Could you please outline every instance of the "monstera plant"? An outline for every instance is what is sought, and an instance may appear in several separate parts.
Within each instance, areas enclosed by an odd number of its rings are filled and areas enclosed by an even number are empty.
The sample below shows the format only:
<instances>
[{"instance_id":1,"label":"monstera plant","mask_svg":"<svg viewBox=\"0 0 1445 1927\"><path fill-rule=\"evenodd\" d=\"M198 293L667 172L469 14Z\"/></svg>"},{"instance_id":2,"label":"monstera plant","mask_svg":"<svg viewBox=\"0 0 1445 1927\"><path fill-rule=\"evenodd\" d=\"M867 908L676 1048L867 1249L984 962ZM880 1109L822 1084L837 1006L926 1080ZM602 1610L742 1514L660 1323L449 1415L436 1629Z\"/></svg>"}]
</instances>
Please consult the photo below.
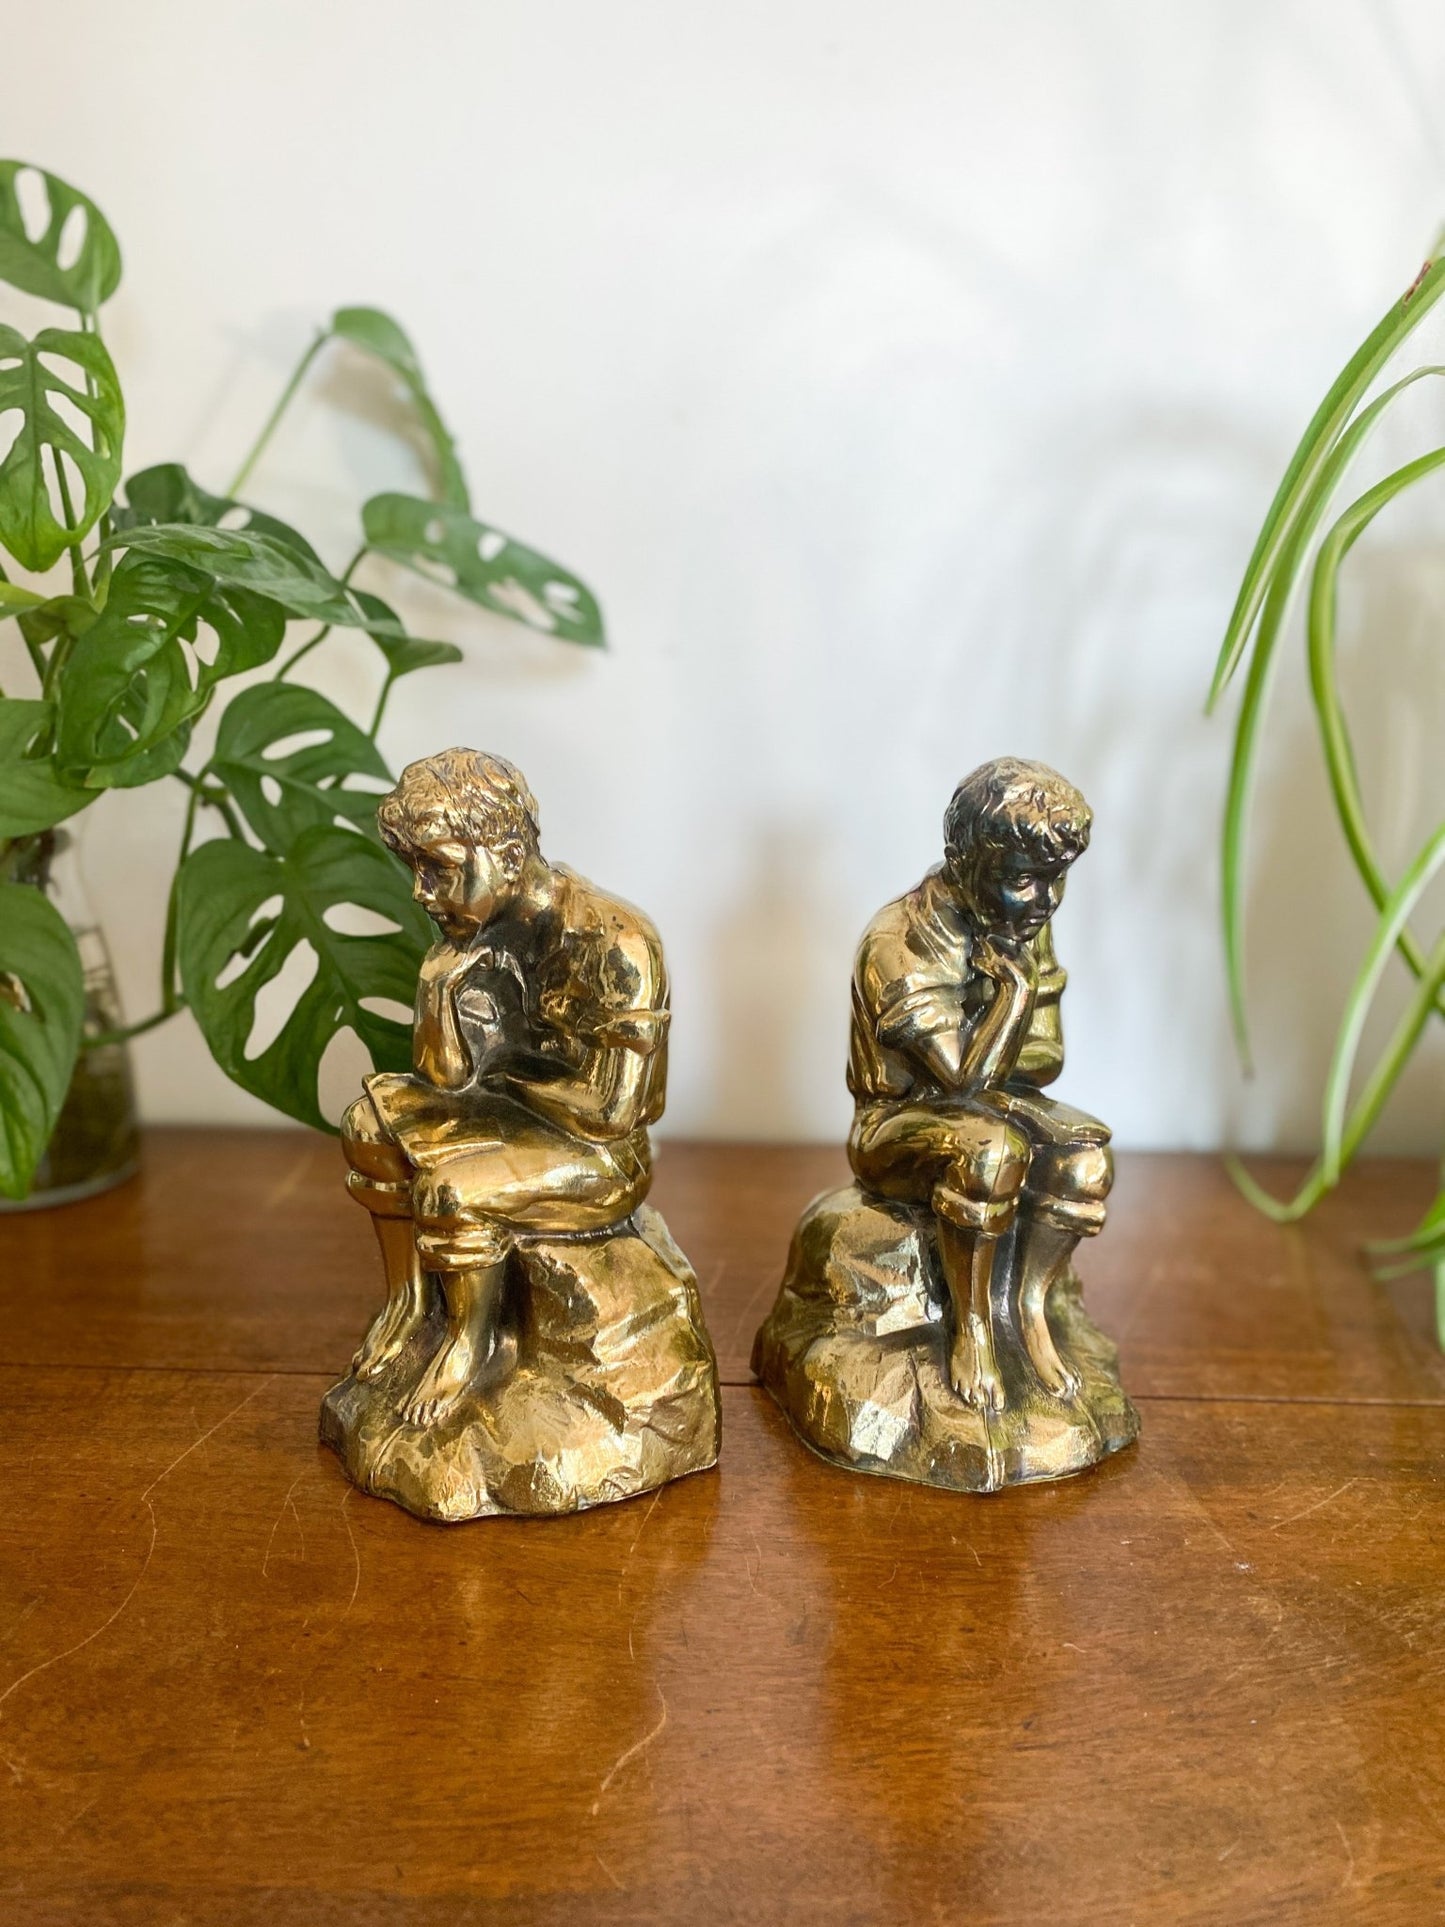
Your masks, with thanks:
<instances>
[{"instance_id":1,"label":"monstera plant","mask_svg":"<svg viewBox=\"0 0 1445 1927\"><path fill-rule=\"evenodd\" d=\"M408 1007L427 934L403 873L376 836L373 805L391 775L376 741L391 689L400 678L460 658L452 643L412 637L392 608L356 580L372 557L443 583L467 601L574 643L603 642L597 602L577 578L473 516L461 464L406 333L375 308L340 308L314 339L226 494L211 493L174 462L124 476L125 412L121 384L99 321L122 276L118 242L94 202L53 175L13 160L0 163L0 282L68 312L32 335L0 322L0 551L0 617L18 624L23 686L0 691L0 1193L23 1198L50 1137L82 1049L138 1034L189 1007L218 1065L237 1083L288 1116L326 1128L317 1088L322 1056L339 1032L353 1030L380 1069L409 1063ZM308 372L333 342L364 352L400 390L429 450L434 499L385 492L364 503L356 552L336 575L297 529L239 499L256 459ZM84 981L72 931L44 889L58 829L109 793L159 782L181 785L187 801L166 918L156 1010L128 1028L83 1037ZM336 633L380 654L381 696L364 722L291 678L301 660ZM258 998L305 945L315 965L274 1036L256 1048ZM192 748L198 722L223 704L209 751Z\"/></svg>"}]
</instances>

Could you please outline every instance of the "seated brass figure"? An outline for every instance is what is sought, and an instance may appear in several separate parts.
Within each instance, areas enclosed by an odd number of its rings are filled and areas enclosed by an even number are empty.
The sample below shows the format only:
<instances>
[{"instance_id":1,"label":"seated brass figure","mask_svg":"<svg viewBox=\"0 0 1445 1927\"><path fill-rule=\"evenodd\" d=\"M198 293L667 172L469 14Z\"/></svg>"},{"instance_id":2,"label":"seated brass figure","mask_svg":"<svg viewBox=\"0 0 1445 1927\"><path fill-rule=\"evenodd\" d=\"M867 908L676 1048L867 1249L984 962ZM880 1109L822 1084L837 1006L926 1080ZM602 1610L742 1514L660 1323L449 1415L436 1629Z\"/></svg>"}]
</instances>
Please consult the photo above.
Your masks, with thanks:
<instances>
[{"instance_id":1,"label":"seated brass figure","mask_svg":"<svg viewBox=\"0 0 1445 1927\"><path fill-rule=\"evenodd\" d=\"M848 1151L858 1184L814 1201L798 1228L780 1298L755 1343L754 1367L809 1444L848 1466L979 1491L1075 1471L1132 1440L1139 1422L1118 1384L1114 1351L1084 1316L1070 1259L1080 1238L1101 1230L1113 1171L1106 1126L1042 1094L1063 1066L1060 1002L1065 980L1054 953L1051 926L1069 868L1086 847L1092 818L1081 795L1047 766L1004 757L981 767L959 784L946 813L944 862L874 918L859 947L853 979L849 1086L856 1104Z\"/></svg>"},{"instance_id":2,"label":"seated brass figure","mask_svg":"<svg viewBox=\"0 0 1445 1927\"><path fill-rule=\"evenodd\" d=\"M419 972L412 1074L372 1073L342 1122L350 1193L373 1214L388 1293L344 1380L324 1402L321 1428L357 1483L425 1516L455 1520L493 1512L563 1512L640 1492L715 1462L720 1431L716 1369L690 1270L658 1215L643 1205L652 1178L648 1127L663 1112L669 989L659 936L642 914L541 855L535 803L520 772L501 758L458 748L410 765L377 811L382 838L415 873L414 893L440 932Z\"/></svg>"}]
</instances>

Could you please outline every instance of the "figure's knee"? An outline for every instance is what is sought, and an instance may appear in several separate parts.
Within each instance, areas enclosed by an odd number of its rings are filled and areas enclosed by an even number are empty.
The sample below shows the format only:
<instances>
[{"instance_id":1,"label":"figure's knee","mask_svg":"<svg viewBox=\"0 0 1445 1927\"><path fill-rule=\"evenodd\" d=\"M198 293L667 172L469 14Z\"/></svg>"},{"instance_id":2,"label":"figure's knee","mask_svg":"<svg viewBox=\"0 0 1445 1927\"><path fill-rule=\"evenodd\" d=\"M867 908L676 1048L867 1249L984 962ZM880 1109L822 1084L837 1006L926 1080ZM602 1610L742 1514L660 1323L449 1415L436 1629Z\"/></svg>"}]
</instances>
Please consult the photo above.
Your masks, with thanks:
<instances>
[{"instance_id":1,"label":"figure's knee","mask_svg":"<svg viewBox=\"0 0 1445 1927\"><path fill-rule=\"evenodd\" d=\"M933 1193L934 1211L954 1224L997 1236L1011 1225L1030 1166L1031 1146L1025 1134L1003 1120L989 1120L972 1140L958 1151Z\"/></svg>"},{"instance_id":2,"label":"figure's knee","mask_svg":"<svg viewBox=\"0 0 1445 1927\"><path fill-rule=\"evenodd\" d=\"M1114 1170L1112 1152L1107 1144L1091 1143L1058 1150L1037 1159L1029 1182L1039 1214L1062 1228L1087 1236L1102 1228Z\"/></svg>"},{"instance_id":3,"label":"figure's knee","mask_svg":"<svg viewBox=\"0 0 1445 1927\"><path fill-rule=\"evenodd\" d=\"M369 1095L365 1093L346 1109L341 1126L342 1146L350 1168L346 1181L352 1196L378 1215L399 1216L410 1213L411 1164L385 1127Z\"/></svg>"},{"instance_id":4,"label":"figure's knee","mask_svg":"<svg viewBox=\"0 0 1445 1927\"><path fill-rule=\"evenodd\" d=\"M474 1185L464 1183L444 1165L418 1177L412 1191L418 1249L429 1268L444 1271L469 1269L478 1265L504 1262L515 1241L507 1226L484 1209L483 1196Z\"/></svg>"},{"instance_id":5,"label":"figure's knee","mask_svg":"<svg viewBox=\"0 0 1445 1927\"><path fill-rule=\"evenodd\" d=\"M382 1121L370 1096L364 1092L344 1113L341 1125L341 1135L344 1152L353 1170L384 1180L394 1180L409 1173L409 1162Z\"/></svg>"}]
</instances>

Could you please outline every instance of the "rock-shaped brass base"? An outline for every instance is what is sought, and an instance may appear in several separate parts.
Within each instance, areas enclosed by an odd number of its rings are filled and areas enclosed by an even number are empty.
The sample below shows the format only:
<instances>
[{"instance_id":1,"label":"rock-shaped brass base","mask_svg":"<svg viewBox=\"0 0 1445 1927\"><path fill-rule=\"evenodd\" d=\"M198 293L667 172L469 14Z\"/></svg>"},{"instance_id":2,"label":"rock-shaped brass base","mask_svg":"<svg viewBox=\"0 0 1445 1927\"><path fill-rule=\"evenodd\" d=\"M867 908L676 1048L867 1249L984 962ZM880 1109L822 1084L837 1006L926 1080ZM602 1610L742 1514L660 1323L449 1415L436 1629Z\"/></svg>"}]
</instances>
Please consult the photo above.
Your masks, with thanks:
<instances>
[{"instance_id":1,"label":"rock-shaped brass base","mask_svg":"<svg viewBox=\"0 0 1445 1927\"><path fill-rule=\"evenodd\" d=\"M754 1341L753 1368L804 1441L823 1457L846 1468L966 1491L989 1492L1017 1483L1056 1479L1086 1468L1135 1439L1140 1420L1118 1383L1116 1347L1085 1316L1077 1278L1069 1271L1050 1294L1046 1313L1061 1359L1079 1375L1080 1389L1071 1398L1052 1397L1039 1382L1024 1349L1017 1325L1014 1233L1002 1241L992 1280L995 1350L1006 1394L1002 1411L983 1413L956 1395L948 1378L950 1312L928 1212L874 1200L855 1185L816 1198L798 1225L778 1301Z\"/></svg>"},{"instance_id":2,"label":"rock-shaped brass base","mask_svg":"<svg viewBox=\"0 0 1445 1927\"><path fill-rule=\"evenodd\" d=\"M720 1444L720 1407L715 1356L702 1318L694 1274L657 1212L645 1206L622 1224L600 1235L522 1242L512 1257L499 1351L445 1419L424 1430L404 1422L401 1411L444 1334L439 1306L392 1365L370 1382L349 1375L325 1396L320 1437L336 1450L354 1484L423 1518L452 1523L496 1514L555 1515L631 1497L716 1463Z\"/></svg>"}]
</instances>

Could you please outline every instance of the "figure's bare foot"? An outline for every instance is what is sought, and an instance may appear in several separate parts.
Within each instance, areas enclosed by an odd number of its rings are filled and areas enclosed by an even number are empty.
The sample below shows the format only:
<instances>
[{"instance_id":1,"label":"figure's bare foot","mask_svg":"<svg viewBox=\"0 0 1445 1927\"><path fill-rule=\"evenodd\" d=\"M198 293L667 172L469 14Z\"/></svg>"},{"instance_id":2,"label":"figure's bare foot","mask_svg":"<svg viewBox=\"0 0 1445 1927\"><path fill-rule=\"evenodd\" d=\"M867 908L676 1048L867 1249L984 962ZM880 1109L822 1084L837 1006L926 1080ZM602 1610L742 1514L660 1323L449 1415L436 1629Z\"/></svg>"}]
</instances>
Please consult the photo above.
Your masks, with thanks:
<instances>
[{"instance_id":1,"label":"figure's bare foot","mask_svg":"<svg viewBox=\"0 0 1445 1927\"><path fill-rule=\"evenodd\" d=\"M369 1380L376 1377L397 1358L426 1317L423 1291L417 1289L401 1293L390 1299L369 1330L353 1361L353 1372L358 1379Z\"/></svg>"},{"instance_id":2,"label":"figure's bare foot","mask_svg":"<svg viewBox=\"0 0 1445 1927\"><path fill-rule=\"evenodd\" d=\"M429 1427L445 1417L453 1409L472 1376L476 1358L476 1346L471 1332L464 1328L448 1337L425 1371L415 1390L403 1408L402 1416L407 1423L421 1427Z\"/></svg>"},{"instance_id":3,"label":"figure's bare foot","mask_svg":"<svg viewBox=\"0 0 1445 1927\"><path fill-rule=\"evenodd\" d=\"M1047 1321L1042 1302L1021 1305L1021 1326L1025 1349L1036 1374L1046 1392L1061 1400L1072 1399L1081 1388L1081 1377L1059 1354Z\"/></svg>"},{"instance_id":4,"label":"figure's bare foot","mask_svg":"<svg viewBox=\"0 0 1445 1927\"><path fill-rule=\"evenodd\" d=\"M1004 1387L999 1375L990 1332L977 1320L971 1318L960 1326L950 1353L950 1378L954 1391L966 1404L983 1411L1002 1411L1005 1401Z\"/></svg>"}]
</instances>

